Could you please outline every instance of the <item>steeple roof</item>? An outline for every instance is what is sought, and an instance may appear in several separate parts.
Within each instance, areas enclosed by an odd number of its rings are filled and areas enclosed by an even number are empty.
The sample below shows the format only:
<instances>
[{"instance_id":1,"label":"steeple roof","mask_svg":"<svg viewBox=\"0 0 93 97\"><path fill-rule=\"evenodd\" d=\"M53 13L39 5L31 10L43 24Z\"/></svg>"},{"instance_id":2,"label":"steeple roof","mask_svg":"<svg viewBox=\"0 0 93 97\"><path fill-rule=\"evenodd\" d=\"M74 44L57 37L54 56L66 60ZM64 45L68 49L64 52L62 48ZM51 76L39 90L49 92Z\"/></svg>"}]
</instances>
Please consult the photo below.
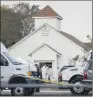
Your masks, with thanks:
<instances>
[{"instance_id":1,"label":"steeple roof","mask_svg":"<svg viewBox=\"0 0 93 97\"><path fill-rule=\"evenodd\" d=\"M33 17L56 17L62 20L63 18L57 13L48 5L36 13Z\"/></svg>"}]
</instances>

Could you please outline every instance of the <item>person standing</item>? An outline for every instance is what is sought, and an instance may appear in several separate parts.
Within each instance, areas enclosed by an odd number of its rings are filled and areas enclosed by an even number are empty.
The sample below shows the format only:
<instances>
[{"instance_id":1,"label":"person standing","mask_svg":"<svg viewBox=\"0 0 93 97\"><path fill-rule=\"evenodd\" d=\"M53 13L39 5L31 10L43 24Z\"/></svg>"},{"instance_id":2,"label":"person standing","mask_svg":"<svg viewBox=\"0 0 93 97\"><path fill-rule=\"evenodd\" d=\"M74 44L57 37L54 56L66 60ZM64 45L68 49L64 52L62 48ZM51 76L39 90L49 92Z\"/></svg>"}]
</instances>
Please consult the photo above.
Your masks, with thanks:
<instances>
[{"instance_id":1,"label":"person standing","mask_svg":"<svg viewBox=\"0 0 93 97\"><path fill-rule=\"evenodd\" d=\"M46 67L46 75L45 79L48 80L48 74L49 68L46 64L45 69Z\"/></svg>"},{"instance_id":2,"label":"person standing","mask_svg":"<svg viewBox=\"0 0 93 97\"><path fill-rule=\"evenodd\" d=\"M42 79L42 66L39 66L39 78Z\"/></svg>"},{"instance_id":3,"label":"person standing","mask_svg":"<svg viewBox=\"0 0 93 97\"><path fill-rule=\"evenodd\" d=\"M49 68L48 71L48 79L51 80L53 79L53 75L52 68Z\"/></svg>"},{"instance_id":4,"label":"person standing","mask_svg":"<svg viewBox=\"0 0 93 97\"><path fill-rule=\"evenodd\" d=\"M39 78L40 73L39 70L39 65L37 64L35 64L37 71L37 77ZM41 90L38 88L36 88L36 92L39 92ZM39 83L39 80L37 80L37 83Z\"/></svg>"},{"instance_id":5,"label":"person standing","mask_svg":"<svg viewBox=\"0 0 93 97\"><path fill-rule=\"evenodd\" d=\"M45 64L42 68L42 78L45 79L46 75L46 71Z\"/></svg>"}]
</instances>

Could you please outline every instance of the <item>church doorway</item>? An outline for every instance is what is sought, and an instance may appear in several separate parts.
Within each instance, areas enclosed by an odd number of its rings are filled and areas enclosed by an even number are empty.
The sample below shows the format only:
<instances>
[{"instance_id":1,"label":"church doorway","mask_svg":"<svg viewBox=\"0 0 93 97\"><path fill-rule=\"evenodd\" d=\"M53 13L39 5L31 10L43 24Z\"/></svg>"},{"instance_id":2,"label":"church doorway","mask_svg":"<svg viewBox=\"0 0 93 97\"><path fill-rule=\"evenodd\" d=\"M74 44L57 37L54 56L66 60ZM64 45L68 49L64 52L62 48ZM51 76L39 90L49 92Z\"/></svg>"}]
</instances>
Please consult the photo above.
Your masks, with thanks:
<instances>
[{"instance_id":1,"label":"church doorway","mask_svg":"<svg viewBox=\"0 0 93 97\"><path fill-rule=\"evenodd\" d=\"M52 62L39 62L39 66L42 68L44 65L48 67L48 68L52 68Z\"/></svg>"}]
</instances>

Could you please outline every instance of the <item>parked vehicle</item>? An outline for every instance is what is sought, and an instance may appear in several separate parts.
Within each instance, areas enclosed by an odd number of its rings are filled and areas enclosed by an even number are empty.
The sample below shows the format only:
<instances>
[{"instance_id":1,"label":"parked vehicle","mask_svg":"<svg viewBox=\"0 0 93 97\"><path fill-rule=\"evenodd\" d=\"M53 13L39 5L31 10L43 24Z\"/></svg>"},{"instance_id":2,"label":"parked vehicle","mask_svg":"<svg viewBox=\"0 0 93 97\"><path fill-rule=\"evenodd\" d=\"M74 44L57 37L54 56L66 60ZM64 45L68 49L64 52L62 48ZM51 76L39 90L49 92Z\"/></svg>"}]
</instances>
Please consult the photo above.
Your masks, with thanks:
<instances>
[{"instance_id":1,"label":"parked vehicle","mask_svg":"<svg viewBox=\"0 0 93 97\"><path fill-rule=\"evenodd\" d=\"M88 86L89 86L90 84L91 88L77 87L72 88L69 90L73 93L71 94L80 95L87 95L91 90L92 92L92 60L88 60L88 61L85 66L83 73L83 76L79 77L77 77L71 81L71 83L78 84L80 84Z\"/></svg>"},{"instance_id":2,"label":"parked vehicle","mask_svg":"<svg viewBox=\"0 0 93 97\"><path fill-rule=\"evenodd\" d=\"M91 85L91 88L85 88L88 90L90 91L88 92L92 91L92 60L89 60L86 67L84 71L84 76L82 82L83 84L87 85Z\"/></svg>"},{"instance_id":3,"label":"parked vehicle","mask_svg":"<svg viewBox=\"0 0 93 97\"><path fill-rule=\"evenodd\" d=\"M67 69L71 67L75 67L73 66L69 65L67 66L63 66L60 70L58 74L58 82L61 82L62 80L62 72Z\"/></svg>"},{"instance_id":4,"label":"parked vehicle","mask_svg":"<svg viewBox=\"0 0 93 97\"><path fill-rule=\"evenodd\" d=\"M31 71L34 66L33 64L33 66L31 65L25 64L19 61L15 58L10 55L7 50L5 46L1 43L0 42L1 46L0 59L0 70L1 68L0 81L1 85L7 84L6 85L15 83L14 84L26 83L29 84L37 83L37 82L32 80L29 78L26 77L35 77L37 76L32 74L35 72L38 72L36 71ZM14 88L10 88L12 96L13 95L32 95L34 92L34 88L26 88L20 87L16 87ZM5 89L8 87L4 88L0 87L3 91Z\"/></svg>"},{"instance_id":5,"label":"parked vehicle","mask_svg":"<svg viewBox=\"0 0 93 97\"><path fill-rule=\"evenodd\" d=\"M88 65L89 67L89 63L86 62L84 66L83 64L83 67L78 66L80 67L72 67L64 70L61 75L62 75L62 81L67 81L68 83L77 84L82 84L82 80L85 75L84 76L85 67L86 69ZM88 92L90 91L85 88L81 87L74 87L70 89L71 93L75 95L82 95L90 93ZM87 60L88 62L90 58L91 60L92 56L92 51L90 51L88 57L87 56Z\"/></svg>"}]
</instances>

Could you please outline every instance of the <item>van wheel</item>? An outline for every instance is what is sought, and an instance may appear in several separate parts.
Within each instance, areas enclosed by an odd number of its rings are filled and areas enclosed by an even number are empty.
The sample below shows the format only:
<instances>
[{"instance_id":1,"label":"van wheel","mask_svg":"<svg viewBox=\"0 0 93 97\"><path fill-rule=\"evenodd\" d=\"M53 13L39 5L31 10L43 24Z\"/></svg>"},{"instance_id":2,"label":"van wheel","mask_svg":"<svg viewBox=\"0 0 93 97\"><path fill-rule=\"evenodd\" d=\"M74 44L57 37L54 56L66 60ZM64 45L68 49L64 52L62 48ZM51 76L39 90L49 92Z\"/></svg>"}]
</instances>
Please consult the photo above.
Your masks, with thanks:
<instances>
[{"instance_id":1,"label":"van wheel","mask_svg":"<svg viewBox=\"0 0 93 97\"><path fill-rule=\"evenodd\" d=\"M34 88L29 89L29 88L15 87L17 88L12 88L11 91L12 96L30 96L34 94Z\"/></svg>"},{"instance_id":2,"label":"van wheel","mask_svg":"<svg viewBox=\"0 0 93 97\"><path fill-rule=\"evenodd\" d=\"M11 92L12 96L30 96L34 94L34 88L31 89L19 87L17 87L12 89L11 88Z\"/></svg>"},{"instance_id":3,"label":"van wheel","mask_svg":"<svg viewBox=\"0 0 93 97\"><path fill-rule=\"evenodd\" d=\"M34 93L34 89L27 88L21 87L14 87L16 88L11 88L11 94L14 96L28 96L33 94ZM26 80L24 78L16 77L12 79L9 83L10 84L27 84Z\"/></svg>"},{"instance_id":4,"label":"van wheel","mask_svg":"<svg viewBox=\"0 0 93 97\"><path fill-rule=\"evenodd\" d=\"M90 92L87 90L86 91L84 87L74 87L70 89L71 93L74 95L86 95ZM82 84L82 80L80 79L74 79L70 82L72 83L75 84L79 85L77 84Z\"/></svg>"},{"instance_id":5,"label":"van wheel","mask_svg":"<svg viewBox=\"0 0 93 97\"><path fill-rule=\"evenodd\" d=\"M12 89L11 88L11 92L12 96L27 96L28 94L28 89L21 87L16 87Z\"/></svg>"}]
</instances>

